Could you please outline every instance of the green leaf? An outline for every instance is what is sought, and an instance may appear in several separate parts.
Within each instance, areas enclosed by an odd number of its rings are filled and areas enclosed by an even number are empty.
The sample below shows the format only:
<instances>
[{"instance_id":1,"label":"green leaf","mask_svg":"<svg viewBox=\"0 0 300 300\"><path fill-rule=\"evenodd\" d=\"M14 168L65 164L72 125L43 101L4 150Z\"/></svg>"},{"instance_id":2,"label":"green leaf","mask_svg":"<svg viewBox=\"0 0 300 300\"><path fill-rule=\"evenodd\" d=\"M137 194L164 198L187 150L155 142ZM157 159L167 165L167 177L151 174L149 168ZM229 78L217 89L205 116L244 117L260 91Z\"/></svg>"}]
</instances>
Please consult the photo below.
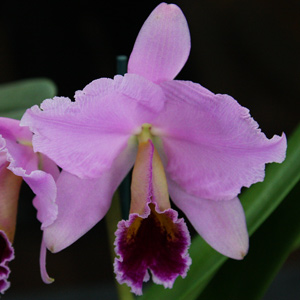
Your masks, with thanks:
<instances>
[{"instance_id":1,"label":"green leaf","mask_svg":"<svg viewBox=\"0 0 300 300\"><path fill-rule=\"evenodd\" d=\"M249 234L253 234L258 227L263 223L282 201L300 179L300 125L289 139L286 160L281 164L271 164L266 169L266 176L264 182L255 184L249 189L244 191L240 197L246 215ZM187 299L191 300L196 299L213 277L218 270L228 258L223 256L215 251L202 240L198 235L193 240L190 250L190 254L193 262L189 271L185 279L178 278L175 283L173 289L164 289L157 285L152 285L144 294L140 299L161 299L165 300L172 299Z\"/></svg>"},{"instance_id":2,"label":"green leaf","mask_svg":"<svg viewBox=\"0 0 300 300\"><path fill-rule=\"evenodd\" d=\"M50 80L45 78L36 78L34 79L23 80L19 81L0 85L0 116L4 117L8 117L17 119L21 118L26 109L36 104L40 104L44 99L54 97L56 94L56 87L54 83Z\"/></svg>"},{"instance_id":3,"label":"green leaf","mask_svg":"<svg viewBox=\"0 0 300 300\"><path fill-rule=\"evenodd\" d=\"M221 299L240 300L258 300L262 298L268 287L293 249L300 236L300 217L299 219L300 204L299 200L300 194L300 183L298 183L294 189L257 231L256 231L251 240L251 250L244 260L240 262L228 260L209 284L199 298L202 300L217 300Z\"/></svg>"}]
</instances>

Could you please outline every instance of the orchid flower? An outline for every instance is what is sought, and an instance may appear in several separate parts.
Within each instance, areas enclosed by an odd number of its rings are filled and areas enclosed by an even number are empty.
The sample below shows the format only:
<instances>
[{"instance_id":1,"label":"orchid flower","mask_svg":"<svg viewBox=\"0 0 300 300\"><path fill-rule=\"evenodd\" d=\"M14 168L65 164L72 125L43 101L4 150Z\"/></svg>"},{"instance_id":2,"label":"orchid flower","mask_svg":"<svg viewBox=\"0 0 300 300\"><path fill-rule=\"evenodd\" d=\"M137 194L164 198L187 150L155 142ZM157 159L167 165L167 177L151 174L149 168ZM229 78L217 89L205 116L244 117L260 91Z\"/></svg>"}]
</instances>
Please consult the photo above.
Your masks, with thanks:
<instances>
[{"instance_id":1,"label":"orchid flower","mask_svg":"<svg viewBox=\"0 0 300 300\"><path fill-rule=\"evenodd\" d=\"M14 250L12 244L14 237L16 224L17 206L22 177L36 195L33 203L38 211L37 217L42 224L41 227L43 229L52 224L57 216L57 205L55 204L56 190L55 179L59 176L59 171L56 165L48 158L44 155L33 152L32 143L32 134L27 127L19 127L19 121L6 118L0 118L0 215L0 293L4 293L10 285L7 279L10 272L8 264L14 257ZM41 269L42 276L47 277L45 270ZM41 252L45 252L43 242Z\"/></svg>"},{"instance_id":2,"label":"orchid flower","mask_svg":"<svg viewBox=\"0 0 300 300\"><path fill-rule=\"evenodd\" d=\"M57 252L69 246L101 220L110 207L112 195L124 177L134 165L131 190L131 205L129 219L119 222L115 243L117 256L114 266L118 281L129 285L134 293L141 294L143 281L148 281L150 269L154 282L171 288L177 276L185 276L191 262L187 252L190 242L190 237L184 221L170 205L169 195L178 208L184 213L199 234L218 252L235 259L242 259L248 251L248 236L244 212L237 196L243 186L248 187L257 181L263 181L265 164L272 162L281 162L285 159L286 139L284 134L268 139L260 130L247 109L241 106L230 96L213 93L199 84L188 81L173 80L184 65L190 53L190 35L186 19L177 5L161 3L154 10L145 22L137 38L128 63L128 73L123 76L117 75L113 79L101 78L93 81L75 95L75 101L62 97L45 100L40 107L34 106L26 112L20 124L30 127L34 134L33 139L34 150L45 154L54 161L64 170L57 182L58 192L57 196L58 214L54 223L44 229L44 240L47 248L53 252ZM69 180L62 180L67 175Z\"/></svg>"}]
</instances>

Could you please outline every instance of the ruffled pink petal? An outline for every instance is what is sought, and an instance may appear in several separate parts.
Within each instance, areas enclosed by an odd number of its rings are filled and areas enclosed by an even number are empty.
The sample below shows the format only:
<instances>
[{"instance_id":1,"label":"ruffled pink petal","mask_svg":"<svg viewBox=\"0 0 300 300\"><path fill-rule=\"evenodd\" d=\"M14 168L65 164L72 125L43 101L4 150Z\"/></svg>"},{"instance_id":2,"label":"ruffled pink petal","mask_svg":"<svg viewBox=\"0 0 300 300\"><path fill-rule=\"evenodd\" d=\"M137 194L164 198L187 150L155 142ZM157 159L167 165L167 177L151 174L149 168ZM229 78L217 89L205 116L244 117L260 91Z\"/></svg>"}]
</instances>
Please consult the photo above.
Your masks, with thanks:
<instances>
[{"instance_id":1,"label":"ruffled pink petal","mask_svg":"<svg viewBox=\"0 0 300 300\"><path fill-rule=\"evenodd\" d=\"M160 87L140 76L128 73L125 77L117 76L113 80L104 78L93 81L85 89L76 93L76 101L72 103L70 99L60 97L46 100L41 104L41 110L36 105L26 112L21 122L22 126L28 125L35 134L33 138L34 149L45 154L65 170L82 178L97 178L110 168L115 159L126 147L131 136L140 130L140 126L145 122L151 122L164 105L164 95Z\"/></svg>"},{"instance_id":2,"label":"ruffled pink petal","mask_svg":"<svg viewBox=\"0 0 300 300\"><path fill-rule=\"evenodd\" d=\"M56 219L57 213L57 207L55 203L56 195L56 188L55 181L53 177L57 178L59 172L57 166L44 155L34 153L31 144L32 134L27 127L19 127L19 121L5 118L0 118L0 151L6 155L6 159L9 163L7 168L16 175L22 177L36 195L34 203L38 211L37 216L42 225L43 228L49 225ZM51 172L50 174L38 169L44 167L47 171Z\"/></svg>"},{"instance_id":3,"label":"ruffled pink petal","mask_svg":"<svg viewBox=\"0 0 300 300\"><path fill-rule=\"evenodd\" d=\"M32 161L37 161L36 155L30 146L24 145L26 143L31 143L32 139L32 133L26 128L18 126L20 122L17 120L6 118L0 117L0 151L7 154L6 160L10 162L13 161L14 166L21 166L26 169L31 167L30 165ZM28 172L32 172L31 168Z\"/></svg>"},{"instance_id":4,"label":"ruffled pink petal","mask_svg":"<svg viewBox=\"0 0 300 300\"><path fill-rule=\"evenodd\" d=\"M14 250L11 243L7 237L4 231L0 230L0 293L3 294L10 286L10 282L9 284L8 279L10 272L8 265L9 262L14 259Z\"/></svg>"},{"instance_id":5,"label":"ruffled pink petal","mask_svg":"<svg viewBox=\"0 0 300 300\"><path fill-rule=\"evenodd\" d=\"M77 91L75 94L75 99L83 105L92 105L87 102L96 102L95 105L107 105L106 101L111 101L109 97L114 98L116 93L122 97L120 101L130 102L132 104L139 104L135 109L148 110L153 112L157 112L161 111L164 105L165 99L163 91L160 87L142 76L135 74L125 74L124 76L116 75L113 80L108 78L102 78L94 80L81 91ZM143 113L142 118L138 119L141 117L140 112L138 114L132 110L129 115L139 122L148 122L143 118L151 118L151 114L149 115ZM120 127L116 128L119 132L127 128ZM130 121L126 120L124 125L125 125ZM127 131L132 129L128 126ZM120 115L123 121L124 116ZM125 105L125 103L123 104L119 103L118 105Z\"/></svg>"},{"instance_id":6,"label":"ruffled pink petal","mask_svg":"<svg viewBox=\"0 0 300 300\"><path fill-rule=\"evenodd\" d=\"M167 80L172 80L180 71L184 65L189 55L191 46L189 29L185 17L179 7L174 4L160 3L152 12L142 27L137 38L128 63L128 73L133 73L138 74L154 82L158 83Z\"/></svg>"},{"instance_id":7,"label":"ruffled pink petal","mask_svg":"<svg viewBox=\"0 0 300 300\"><path fill-rule=\"evenodd\" d=\"M37 218L42 224L41 228L43 229L53 223L57 216L58 210L56 202L56 185L55 181L57 180L60 173L57 166L54 162L44 155L38 153L39 157L39 163L41 167L44 172L40 172L36 171L31 174L30 178L24 178L27 183L31 188L36 195L36 196L33 200L33 204L37 211Z\"/></svg>"},{"instance_id":8,"label":"ruffled pink petal","mask_svg":"<svg viewBox=\"0 0 300 300\"><path fill-rule=\"evenodd\" d=\"M81 179L76 176L64 171L63 170L57 181L57 204L59 208L57 219L52 225L44 229L44 240L48 249L53 252L58 252L72 244L89 230L104 217L110 206L112 197L115 190L132 167L136 153L136 149L131 146L126 149L114 162L109 172L105 172L100 178L92 179Z\"/></svg>"},{"instance_id":9,"label":"ruffled pink petal","mask_svg":"<svg viewBox=\"0 0 300 300\"><path fill-rule=\"evenodd\" d=\"M143 281L148 281L150 277L148 272L148 268L151 272L153 281L158 284L162 284L166 288L172 288L174 281L179 275L185 277L191 263L191 260L187 252L190 244L190 236L184 220L177 218L177 212L169 208L163 212L158 212L153 204L149 204L149 215L142 217L137 214L131 214L128 221L123 220L119 222L116 234L115 247L116 254L120 257L115 259L114 267L117 279L120 284L125 283L130 287L132 292L138 295L142 295L142 289Z\"/></svg>"},{"instance_id":10,"label":"ruffled pink petal","mask_svg":"<svg viewBox=\"0 0 300 300\"><path fill-rule=\"evenodd\" d=\"M230 200L239 194L242 186L248 187L255 182L263 181L265 164L272 162L281 162L285 159L286 145L286 138L284 134L280 137L276 135L271 139L266 138L259 128L257 123L252 119L247 109L239 105L234 99L227 95L215 95L199 85L191 82L173 81L161 84L167 99L164 109L153 124L153 133L161 137L163 144L163 148L167 161L166 170L170 177L182 187L187 193L196 195L200 198L219 200Z\"/></svg>"},{"instance_id":11,"label":"ruffled pink petal","mask_svg":"<svg viewBox=\"0 0 300 300\"><path fill-rule=\"evenodd\" d=\"M248 253L249 241L246 223L245 216L241 203L237 197L231 200L225 201L204 200L188 194L181 189L177 184L170 180L168 181L171 198L174 202L185 214L198 233L202 236L204 240L216 250L222 254L235 259L241 259Z\"/></svg>"},{"instance_id":12,"label":"ruffled pink petal","mask_svg":"<svg viewBox=\"0 0 300 300\"><path fill-rule=\"evenodd\" d=\"M58 212L58 208L56 203L56 195L57 191L55 182L53 176L45 172L37 170L30 173L30 175L26 175L23 171L18 170L14 173L23 177L24 181L29 185L32 190L36 195L33 201L33 204L37 210L37 216L38 220L42 223L41 228L42 229L52 224L55 220Z\"/></svg>"}]
</instances>

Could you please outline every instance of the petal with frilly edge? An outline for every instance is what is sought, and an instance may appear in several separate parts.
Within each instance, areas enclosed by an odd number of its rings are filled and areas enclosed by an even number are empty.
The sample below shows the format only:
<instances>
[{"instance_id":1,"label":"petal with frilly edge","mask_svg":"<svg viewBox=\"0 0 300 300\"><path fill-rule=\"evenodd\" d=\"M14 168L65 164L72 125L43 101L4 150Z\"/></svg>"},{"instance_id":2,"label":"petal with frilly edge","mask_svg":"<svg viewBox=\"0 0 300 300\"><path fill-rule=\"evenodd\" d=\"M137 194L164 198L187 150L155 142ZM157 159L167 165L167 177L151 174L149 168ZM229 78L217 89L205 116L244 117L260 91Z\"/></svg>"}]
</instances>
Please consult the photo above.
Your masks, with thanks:
<instances>
[{"instance_id":1,"label":"petal with frilly edge","mask_svg":"<svg viewBox=\"0 0 300 300\"><path fill-rule=\"evenodd\" d=\"M231 200L225 201L204 200L188 194L181 189L175 182L168 180L171 199L184 213L196 230L209 245L222 254L235 259L242 259L247 254L249 245L249 240L244 212L241 203L237 197Z\"/></svg>"},{"instance_id":2,"label":"petal with frilly edge","mask_svg":"<svg viewBox=\"0 0 300 300\"><path fill-rule=\"evenodd\" d=\"M104 217L110 206L113 194L116 189L133 165L136 152L135 144L131 143L114 162L109 172L105 172L100 178L92 179L82 179L63 170L56 183L57 185L57 198L56 202L59 208L57 219L52 225L44 229L44 238L45 244L50 251L55 252L59 252L73 243L89 230Z\"/></svg>"},{"instance_id":3,"label":"petal with frilly edge","mask_svg":"<svg viewBox=\"0 0 300 300\"><path fill-rule=\"evenodd\" d=\"M37 170L32 172L28 175L22 171L18 170L14 172L23 178L24 180L29 186L36 195L33 201L33 205L37 210L37 219L42 223L41 228L42 229L52 224L57 216L58 208L56 202L56 197L57 191L56 184L53 177L49 174L43 171Z\"/></svg>"},{"instance_id":4,"label":"petal with frilly edge","mask_svg":"<svg viewBox=\"0 0 300 300\"><path fill-rule=\"evenodd\" d=\"M39 220L42 224L42 228L51 224L55 219L57 215L57 207L55 203L56 195L56 191L55 178L57 178L59 171L57 167L53 162L43 155L38 153L34 153L31 143L32 139L32 134L27 127L19 127L19 121L6 118L0 118L0 146L1 150L0 151L6 155L6 159L9 163L7 168L16 175L22 177L36 195L35 205L38 211L37 216ZM44 167L46 172L47 170L50 174L38 169Z\"/></svg>"},{"instance_id":5,"label":"petal with frilly edge","mask_svg":"<svg viewBox=\"0 0 300 300\"><path fill-rule=\"evenodd\" d=\"M178 219L178 213L171 208L162 212L158 212L154 204L149 204L149 214L142 217L137 214L131 214L128 221L123 220L119 222L116 234L115 248L116 254L121 257L115 259L114 267L117 279L120 284L125 283L130 287L133 293L141 296L143 282L150 279L148 268L151 272L153 281L158 284L162 285L166 288L172 288L174 281L180 275L184 278L191 263L187 250L190 244L190 236L186 225L183 219Z\"/></svg>"},{"instance_id":6,"label":"petal with frilly edge","mask_svg":"<svg viewBox=\"0 0 300 300\"><path fill-rule=\"evenodd\" d=\"M0 117L0 151L6 154L6 160L10 162L13 166L10 167L20 167L27 170L28 168L28 174L34 169L33 164L38 161L36 155L33 151L31 145L32 138L32 134L27 128L19 127L20 121L8 118Z\"/></svg>"},{"instance_id":7,"label":"petal with frilly edge","mask_svg":"<svg viewBox=\"0 0 300 300\"><path fill-rule=\"evenodd\" d=\"M10 269L8 268L8 264L10 261L14 259L14 250L11 243L7 237L4 231L0 230L0 293L3 294L10 287L10 283L7 280L10 273Z\"/></svg>"},{"instance_id":8,"label":"petal with frilly edge","mask_svg":"<svg viewBox=\"0 0 300 300\"><path fill-rule=\"evenodd\" d=\"M94 81L81 91L76 93L76 101L61 97L45 100L41 105L41 110L37 105L26 111L21 121L22 126L29 126L34 133L33 142L34 150L45 154L66 171L83 178L98 178L106 171L110 169L114 160L126 148L129 138L139 130L140 125L146 122L150 123L163 106L164 102L164 94L159 86L138 75L128 73L125 77L117 76L113 80L105 78L99 79Z\"/></svg>"},{"instance_id":9,"label":"petal with frilly edge","mask_svg":"<svg viewBox=\"0 0 300 300\"><path fill-rule=\"evenodd\" d=\"M286 138L284 134L280 137L276 135L271 139L267 138L258 127L257 123L252 119L247 109L241 106L231 97L227 95L214 94L196 83L181 81L173 81L160 84L166 96L165 108L152 125L153 134L160 136L163 144L163 150L167 160L166 171L170 178L180 185L186 192L204 199L229 200L239 194L242 186L248 187L255 182L263 181L264 177L265 163L281 162L285 159L286 145Z\"/></svg>"},{"instance_id":10,"label":"petal with frilly edge","mask_svg":"<svg viewBox=\"0 0 300 300\"><path fill-rule=\"evenodd\" d=\"M184 15L178 6L174 4L160 3L152 12L143 25L135 42L134 47L129 59L128 66L128 73L133 73L138 74L154 82L158 83L167 80L172 80L180 71L184 65L189 55L191 46L190 39L190 35L188 25Z\"/></svg>"},{"instance_id":11,"label":"petal with frilly edge","mask_svg":"<svg viewBox=\"0 0 300 300\"><path fill-rule=\"evenodd\" d=\"M162 164L158 154L153 145L151 140L140 142L132 178L131 195L132 197L129 220L127 221L123 220L118 223L118 229L116 233L115 248L116 254L120 257L115 259L114 267L117 278L120 284L125 283L131 287L132 292L138 295L142 295L142 289L143 281L148 281L150 277L148 271L151 271L153 281L158 284L162 284L165 288L171 288L175 280L180 274L184 278L191 263L187 250L190 244L190 237L185 223L183 219L178 219L177 212L171 209L168 194L167 184Z\"/></svg>"},{"instance_id":12,"label":"petal with frilly edge","mask_svg":"<svg viewBox=\"0 0 300 300\"><path fill-rule=\"evenodd\" d=\"M4 153L0 153L0 293L4 293L8 289L10 285L8 279L10 272L8 265L9 262L14 259L14 250L12 244L14 238L16 223L17 210L17 206L19 195L19 190L21 185L22 179L11 172L7 167L9 163L6 161L6 157Z\"/></svg>"},{"instance_id":13,"label":"petal with frilly edge","mask_svg":"<svg viewBox=\"0 0 300 300\"><path fill-rule=\"evenodd\" d=\"M42 224L41 229L42 229L52 224L55 219L56 219L58 210L56 202L56 185L55 181L57 180L60 173L58 168L54 162L44 155L39 153L39 162L41 169L42 167L43 172L34 172L30 178L24 178L27 183L31 188L36 195L33 201L33 205L37 210L37 218Z\"/></svg>"}]
</instances>

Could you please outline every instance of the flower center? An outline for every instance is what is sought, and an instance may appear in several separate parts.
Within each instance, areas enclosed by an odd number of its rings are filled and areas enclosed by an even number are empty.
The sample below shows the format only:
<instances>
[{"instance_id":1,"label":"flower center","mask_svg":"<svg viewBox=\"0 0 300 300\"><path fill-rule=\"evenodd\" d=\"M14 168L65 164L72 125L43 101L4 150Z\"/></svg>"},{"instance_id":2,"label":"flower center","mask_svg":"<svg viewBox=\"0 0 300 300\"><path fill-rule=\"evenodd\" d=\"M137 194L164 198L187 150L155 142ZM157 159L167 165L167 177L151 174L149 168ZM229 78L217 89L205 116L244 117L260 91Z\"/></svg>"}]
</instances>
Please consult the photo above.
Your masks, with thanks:
<instances>
[{"instance_id":1,"label":"flower center","mask_svg":"<svg viewBox=\"0 0 300 300\"><path fill-rule=\"evenodd\" d=\"M32 148L33 146L31 141L29 140L25 140L20 139L16 140L17 143L22 145L27 146Z\"/></svg>"},{"instance_id":2,"label":"flower center","mask_svg":"<svg viewBox=\"0 0 300 300\"><path fill-rule=\"evenodd\" d=\"M151 132L151 129L152 125L148 123L144 123L142 126L142 128L141 132L137 135L139 143L139 144L149 141L147 140L152 140L153 136Z\"/></svg>"}]
</instances>

